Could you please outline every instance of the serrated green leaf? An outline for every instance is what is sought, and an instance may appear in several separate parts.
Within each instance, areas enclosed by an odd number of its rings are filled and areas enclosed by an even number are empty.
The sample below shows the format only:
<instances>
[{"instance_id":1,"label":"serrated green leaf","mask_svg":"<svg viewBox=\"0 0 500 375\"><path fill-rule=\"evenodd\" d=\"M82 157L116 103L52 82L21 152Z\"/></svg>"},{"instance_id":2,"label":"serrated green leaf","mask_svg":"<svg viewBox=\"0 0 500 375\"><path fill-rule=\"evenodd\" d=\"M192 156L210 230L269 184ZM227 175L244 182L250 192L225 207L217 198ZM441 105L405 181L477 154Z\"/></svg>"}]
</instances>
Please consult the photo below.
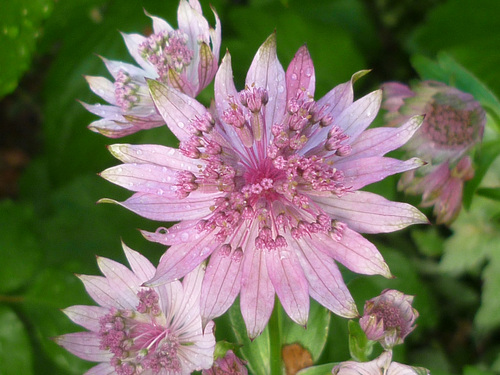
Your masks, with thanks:
<instances>
[{"instance_id":1,"label":"serrated green leaf","mask_svg":"<svg viewBox=\"0 0 500 375\"><path fill-rule=\"evenodd\" d=\"M19 375L17 374L29 375L34 374L33 361L33 355L30 340L26 328L14 311L8 307L0 305L0 374L5 375Z\"/></svg>"},{"instance_id":2,"label":"serrated green leaf","mask_svg":"<svg viewBox=\"0 0 500 375\"><path fill-rule=\"evenodd\" d=\"M0 67L0 98L13 91L17 86L19 80L29 67L35 48L36 42L41 33L41 29L42 21L49 16L53 6L53 0L41 0L37 1L21 0L16 1L6 1L2 2L2 10L0 13Z\"/></svg>"},{"instance_id":3,"label":"serrated green leaf","mask_svg":"<svg viewBox=\"0 0 500 375\"><path fill-rule=\"evenodd\" d=\"M39 262L41 257L39 244L33 230L35 227L35 218L33 209L29 203L15 203L11 201L0 201L0 247L1 251L0 274L0 293L9 293L26 285L39 266Z\"/></svg>"},{"instance_id":4,"label":"serrated green leaf","mask_svg":"<svg viewBox=\"0 0 500 375\"><path fill-rule=\"evenodd\" d=\"M283 319L282 338L284 344L300 343L302 347L303 347L309 351L312 357L314 362L316 362L322 352L328 336L331 313L325 308L315 301L311 299L310 304L309 318L306 329L287 318Z\"/></svg>"},{"instance_id":5,"label":"serrated green leaf","mask_svg":"<svg viewBox=\"0 0 500 375\"><path fill-rule=\"evenodd\" d=\"M248 361L247 366L251 374L261 374L263 375L270 374L270 345L269 330L267 325L262 334L252 341L248 337L244 320L240 311L239 299L237 299L228 312L232 325L233 330L238 344L242 345L240 351L244 358Z\"/></svg>"}]
</instances>

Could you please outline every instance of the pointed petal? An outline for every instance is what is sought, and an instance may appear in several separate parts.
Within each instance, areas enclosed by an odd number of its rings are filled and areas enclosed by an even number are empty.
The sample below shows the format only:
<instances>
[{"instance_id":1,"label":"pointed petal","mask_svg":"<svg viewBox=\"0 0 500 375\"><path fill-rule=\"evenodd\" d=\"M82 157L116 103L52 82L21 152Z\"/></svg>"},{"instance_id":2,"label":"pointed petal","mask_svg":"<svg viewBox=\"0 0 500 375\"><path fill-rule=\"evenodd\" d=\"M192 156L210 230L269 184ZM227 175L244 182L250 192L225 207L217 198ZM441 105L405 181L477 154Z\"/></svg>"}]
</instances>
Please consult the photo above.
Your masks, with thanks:
<instances>
[{"instance_id":1,"label":"pointed petal","mask_svg":"<svg viewBox=\"0 0 500 375\"><path fill-rule=\"evenodd\" d=\"M265 108L265 120L268 136L270 136L270 128L284 116L286 105L286 90L285 73L283 68L278 60L276 52L276 34L272 33L262 45L257 52L248 71L245 83L248 87L254 86L266 89L268 93L269 100Z\"/></svg>"},{"instance_id":2,"label":"pointed petal","mask_svg":"<svg viewBox=\"0 0 500 375\"><path fill-rule=\"evenodd\" d=\"M99 319L108 313L109 309L99 306L95 306L75 305L62 310L65 314L75 323L91 331L98 332L100 329L100 324Z\"/></svg>"},{"instance_id":3,"label":"pointed petal","mask_svg":"<svg viewBox=\"0 0 500 375\"><path fill-rule=\"evenodd\" d=\"M133 309L136 307L130 305L127 301L119 298L119 294L109 285L108 280L104 277L99 276L81 275L77 275L84 284L86 290L90 297L101 306L109 308L114 307L118 309Z\"/></svg>"},{"instance_id":4,"label":"pointed petal","mask_svg":"<svg viewBox=\"0 0 500 375\"><path fill-rule=\"evenodd\" d=\"M228 254L223 248L220 248L211 255L202 287L201 298L200 302L202 319L204 325L210 320L225 313L233 303L240 290L241 284L241 253Z\"/></svg>"},{"instance_id":5,"label":"pointed petal","mask_svg":"<svg viewBox=\"0 0 500 375\"><path fill-rule=\"evenodd\" d=\"M198 71L199 83L194 96L195 96L204 88L211 82L214 77L217 70L217 58L213 55L211 50L209 46L205 43L201 43L199 52L200 54L200 59L198 67Z\"/></svg>"},{"instance_id":6,"label":"pointed petal","mask_svg":"<svg viewBox=\"0 0 500 375\"><path fill-rule=\"evenodd\" d=\"M388 278L392 276L389 269L382 256L375 246L356 232L347 227L343 231L341 241L336 241L326 234L320 233L307 240L311 245L337 261L341 263L352 271L357 273L370 275L379 274Z\"/></svg>"},{"instance_id":7,"label":"pointed petal","mask_svg":"<svg viewBox=\"0 0 500 375\"><path fill-rule=\"evenodd\" d=\"M294 322L303 326L307 324L309 308L309 296L308 283L303 270L294 252L287 248L278 248L269 251L266 255L267 270L272 283L282 305L286 312Z\"/></svg>"},{"instance_id":8,"label":"pointed petal","mask_svg":"<svg viewBox=\"0 0 500 375\"><path fill-rule=\"evenodd\" d=\"M149 80L148 83L153 100L158 110L169 128L179 140L186 140L196 133L196 129L191 125L191 121L197 116L203 116L207 111L205 107L194 99L174 89L153 80Z\"/></svg>"},{"instance_id":9,"label":"pointed petal","mask_svg":"<svg viewBox=\"0 0 500 375\"><path fill-rule=\"evenodd\" d=\"M166 21L163 19L145 12L146 15L150 17L153 23L153 31L156 35L157 34L163 31L169 32L174 31L173 27Z\"/></svg>"},{"instance_id":10,"label":"pointed petal","mask_svg":"<svg viewBox=\"0 0 500 375\"><path fill-rule=\"evenodd\" d=\"M294 241L293 245L305 275L309 283L309 292L312 298L336 314L343 317L350 318L354 318L358 316L356 305L351 295L344 282L341 274L333 260L326 255L312 247L303 239L295 240L290 237L286 241Z\"/></svg>"},{"instance_id":11,"label":"pointed petal","mask_svg":"<svg viewBox=\"0 0 500 375\"><path fill-rule=\"evenodd\" d=\"M85 109L90 112L107 120L115 121L120 122L125 122L125 118L123 116L123 110L119 107L110 105L96 104L91 105L83 102L81 102Z\"/></svg>"},{"instance_id":12,"label":"pointed petal","mask_svg":"<svg viewBox=\"0 0 500 375\"><path fill-rule=\"evenodd\" d=\"M167 82L169 86L185 94L190 97L194 97L197 95L198 79L196 76L196 82L190 80L190 78L185 73L181 74L172 69L169 69L167 75Z\"/></svg>"},{"instance_id":13,"label":"pointed petal","mask_svg":"<svg viewBox=\"0 0 500 375\"><path fill-rule=\"evenodd\" d=\"M218 61L219 57L221 42L221 23L219 17L217 13L213 7L211 7L216 22L215 29L210 29L210 37L212 45L212 49L215 60L216 66Z\"/></svg>"},{"instance_id":14,"label":"pointed petal","mask_svg":"<svg viewBox=\"0 0 500 375\"><path fill-rule=\"evenodd\" d=\"M255 249L253 243L244 250L243 267L242 271L240 301L241 312L246 325L248 335L251 339L255 338L262 333L271 315L274 306L275 292L267 271L265 255L263 253L264 250Z\"/></svg>"},{"instance_id":15,"label":"pointed petal","mask_svg":"<svg viewBox=\"0 0 500 375\"><path fill-rule=\"evenodd\" d=\"M176 244L185 243L197 240L202 236L207 234L203 232L199 232L196 228L196 226L200 220L185 220L167 229L163 227L158 228L155 232L149 232L142 230L141 233L144 237L150 241L160 243L168 246Z\"/></svg>"},{"instance_id":16,"label":"pointed petal","mask_svg":"<svg viewBox=\"0 0 500 375\"><path fill-rule=\"evenodd\" d=\"M141 145L119 144L114 144L107 147L114 157L125 163L142 163L147 164L151 163L162 166L174 169L193 172L194 173L200 170L199 165L204 166L204 162L200 160L196 160L186 157L179 152L179 150L169 147L157 145Z\"/></svg>"},{"instance_id":17,"label":"pointed petal","mask_svg":"<svg viewBox=\"0 0 500 375\"><path fill-rule=\"evenodd\" d=\"M323 196L311 196L312 200L320 205L321 208L333 218L347 224L352 229L361 233L387 233L402 229L413 224L421 224L428 223L427 218L417 209L409 204L390 201L379 195L368 192L361 191L357 191L352 193L348 193L339 198L335 195Z\"/></svg>"},{"instance_id":18,"label":"pointed petal","mask_svg":"<svg viewBox=\"0 0 500 375\"><path fill-rule=\"evenodd\" d=\"M130 54L134 59L147 73L143 76L146 77L156 78L157 72L150 63L144 60L139 52L139 46L146 41L147 38L139 34L133 34L121 33L128 50Z\"/></svg>"},{"instance_id":19,"label":"pointed petal","mask_svg":"<svg viewBox=\"0 0 500 375\"><path fill-rule=\"evenodd\" d=\"M138 129L132 124L128 122L119 122L111 121L106 119L102 119L97 121L92 122L88 127L91 131L101 134L110 138L119 138L131 134L135 133Z\"/></svg>"},{"instance_id":20,"label":"pointed petal","mask_svg":"<svg viewBox=\"0 0 500 375\"><path fill-rule=\"evenodd\" d=\"M134 65L120 61L112 60L107 59L103 57L100 57L103 61L111 75L116 79L119 72L123 71L127 73L134 78L138 80L146 82L144 77L152 78L156 78L156 73L153 72L153 75L150 71L142 69Z\"/></svg>"},{"instance_id":21,"label":"pointed petal","mask_svg":"<svg viewBox=\"0 0 500 375\"><path fill-rule=\"evenodd\" d=\"M85 360L96 362L109 362L113 355L111 352L99 349L100 344L100 340L96 333L90 332L80 332L76 333L71 333L53 338L55 342L73 354Z\"/></svg>"},{"instance_id":22,"label":"pointed petal","mask_svg":"<svg viewBox=\"0 0 500 375\"><path fill-rule=\"evenodd\" d=\"M95 76L86 76L84 77L87 81L91 90L96 94L106 101L111 104L116 104L115 92L115 88L113 83L107 79L103 77Z\"/></svg>"},{"instance_id":23,"label":"pointed petal","mask_svg":"<svg viewBox=\"0 0 500 375\"><path fill-rule=\"evenodd\" d=\"M370 157L353 160L349 160L345 161L341 160L337 161L336 167L344 172L344 178L343 182L345 186L351 187L351 190L354 191L372 183L380 181L388 176L417 168L423 166L425 163L421 159L413 158L406 161L402 161L395 159L384 157Z\"/></svg>"},{"instance_id":24,"label":"pointed petal","mask_svg":"<svg viewBox=\"0 0 500 375\"><path fill-rule=\"evenodd\" d=\"M105 362L93 367L83 374L86 375L112 375L116 374L115 369L109 362Z\"/></svg>"},{"instance_id":25,"label":"pointed petal","mask_svg":"<svg viewBox=\"0 0 500 375\"><path fill-rule=\"evenodd\" d=\"M153 286L163 284L182 277L190 272L207 258L214 250L218 245L213 232L195 241L171 246L161 258L156 272L155 276L145 284L149 286Z\"/></svg>"},{"instance_id":26,"label":"pointed petal","mask_svg":"<svg viewBox=\"0 0 500 375\"><path fill-rule=\"evenodd\" d=\"M134 273L125 266L113 260L102 257L97 257L97 262L101 271L107 279L110 286L115 292L120 300L126 301L133 310L139 302L139 300L136 293L138 292L140 286L144 280L140 280Z\"/></svg>"},{"instance_id":27,"label":"pointed petal","mask_svg":"<svg viewBox=\"0 0 500 375\"><path fill-rule=\"evenodd\" d=\"M404 124L401 126L396 128L382 127L369 129L362 133L351 145L352 149L350 154L343 158L347 160L357 159L362 157L381 156L404 145L415 133L420 127L423 120L423 116L414 116Z\"/></svg>"},{"instance_id":28,"label":"pointed petal","mask_svg":"<svg viewBox=\"0 0 500 375\"><path fill-rule=\"evenodd\" d=\"M201 6L198 5L194 7L185 0L181 0L178 9L177 16L179 29L188 35L189 48L194 51L196 50L198 42L200 39L204 40L209 38L209 25L207 21L203 16L201 10Z\"/></svg>"},{"instance_id":29,"label":"pointed petal","mask_svg":"<svg viewBox=\"0 0 500 375\"><path fill-rule=\"evenodd\" d=\"M148 259L138 252L133 250L126 245L122 241L122 247L133 272L137 276L141 283L145 281L150 279L155 273L156 269Z\"/></svg>"},{"instance_id":30,"label":"pointed petal","mask_svg":"<svg viewBox=\"0 0 500 375\"><path fill-rule=\"evenodd\" d=\"M108 181L132 191L161 195L164 199L173 198L178 198L178 186L176 186L178 179L178 175L177 171L164 167L152 164L144 164L128 163L109 168L99 174Z\"/></svg>"},{"instance_id":31,"label":"pointed petal","mask_svg":"<svg viewBox=\"0 0 500 375\"><path fill-rule=\"evenodd\" d=\"M315 84L315 77L314 66L308 50L306 46L302 46L295 55L286 72L286 83L287 101L295 97L298 92L304 92L314 98Z\"/></svg>"},{"instance_id":32,"label":"pointed petal","mask_svg":"<svg viewBox=\"0 0 500 375\"><path fill-rule=\"evenodd\" d=\"M104 198L99 200L98 203L112 203L117 204L141 216L152 220L161 221L172 221L200 219L211 213L210 208L214 199L221 195L220 193L216 194L202 194L197 197L192 194L188 197L181 200L172 200L166 199L160 195L141 193L136 193L124 202L120 202L110 199Z\"/></svg>"},{"instance_id":33,"label":"pointed petal","mask_svg":"<svg viewBox=\"0 0 500 375\"><path fill-rule=\"evenodd\" d=\"M359 99L353 103L347 108L334 120L334 124L340 127L346 135L350 136L351 142L354 140L369 126L376 116L380 107L382 98L382 90L377 90Z\"/></svg>"}]
</instances>

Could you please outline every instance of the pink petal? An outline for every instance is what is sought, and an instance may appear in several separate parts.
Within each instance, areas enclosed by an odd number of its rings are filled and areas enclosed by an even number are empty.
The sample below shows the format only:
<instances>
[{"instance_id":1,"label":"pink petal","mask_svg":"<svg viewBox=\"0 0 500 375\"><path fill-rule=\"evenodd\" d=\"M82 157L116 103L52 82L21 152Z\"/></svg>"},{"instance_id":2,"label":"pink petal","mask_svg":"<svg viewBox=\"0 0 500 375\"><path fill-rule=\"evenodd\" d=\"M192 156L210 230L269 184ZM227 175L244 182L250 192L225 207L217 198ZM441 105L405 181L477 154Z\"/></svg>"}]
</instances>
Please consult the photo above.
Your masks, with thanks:
<instances>
[{"instance_id":1,"label":"pink petal","mask_svg":"<svg viewBox=\"0 0 500 375\"><path fill-rule=\"evenodd\" d=\"M165 199L172 198L174 199L178 197L177 177L178 175L177 171L164 167L152 164L123 164L109 168L99 174L100 176L113 183L132 191L161 195Z\"/></svg>"},{"instance_id":2,"label":"pink petal","mask_svg":"<svg viewBox=\"0 0 500 375\"><path fill-rule=\"evenodd\" d=\"M63 310L64 314L65 314L75 323L91 331L98 332L100 329L100 324L99 319L108 313L109 309L99 306L94 306L76 305L67 308Z\"/></svg>"},{"instance_id":3,"label":"pink petal","mask_svg":"<svg viewBox=\"0 0 500 375\"><path fill-rule=\"evenodd\" d=\"M351 145L352 149L350 154L343 158L347 160L357 159L362 157L379 156L383 156L388 152L396 149L404 145L415 133L420 127L423 120L423 116L415 116L403 124L402 126L394 128L384 127L369 129L362 133Z\"/></svg>"},{"instance_id":4,"label":"pink petal","mask_svg":"<svg viewBox=\"0 0 500 375\"><path fill-rule=\"evenodd\" d=\"M195 227L198 224L199 220L185 220L167 229L162 227L153 232L141 231L141 233L144 237L150 241L160 243L168 246L176 244L186 243L195 240L197 240L201 237L206 235L206 233L198 231Z\"/></svg>"},{"instance_id":5,"label":"pink petal","mask_svg":"<svg viewBox=\"0 0 500 375\"><path fill-rule=\"evenodd\" d=\"M115 88L113 83L107 79L103 77L93 76L85 76L91 90L96 94L106 101L111 104L116 104L115 92Z\"/></svg>"},{"instance_id":6,"label":"pink petal","mask_svg":"<svg viewBox=\"0 0 500 375\"><path fill-rule=\"evenodd\" d=\"M234 301L240 290L241 284L241 258L232 254L226 254L220 248L211 255L206 272L202 288L200 304L201 308L201 313L204 325L210 320L223 314L227 311Z\"/></svg>"},{"instance_id":7,"label":"pink petal","mask_svg":"<svg viewBox=\"0 0 500 375\"><path fill-rule=\"evenodd\" d=\"M290 318L298 324L305 326L307 324L309 308L309 296L308 283L303 270L294 252L287 248L279 248L269 251L266 255L266 261L267 269L270 279L284 309Z\"/></svg>"},{"instance_id":8,"label":"pink petal","mask_svg":"<svg viewBox=\"0 0 500 375\"><path fill-rule=\"evenodd\" d=\"M121 301L126 301L133 310L136 307L139 301L137 295L140 286L144 280L140 280L134 273L125 266L115 261L102 257L97 257L97 262L101 271L107 279L110 286L115 292Z\"/></svg>"},{"instance_id":9,"label":"pink petal","mask_svg":"<svg viewBox=\"0 0 500 375\"><path fill-rule=\"evenodd\" d=\"M163 31L170 32L175 30L170 25L170 24L163 19L149 14L149 13L145 12L146 15L150 17L153 23L153 31L156 35L157 34Z\"/></svg>"},{"instance_id":10,"label":"pink petal","mask_svg":"<svg viewBox=\"0 0 500 375\"><path fill-rule=\"evenodd\" d=\"M286 72L287 96L287 101L295 97L298 92L304 92L308 94L312 97L314 96L315 84L315 75L313 62L306 46L302 46L295 55Z\"/></svg>"},{"instance_id":11,"label":"pink petal","mask_svg":"<svg viewBox=\"0 0 500 375\"><path fill-rule=\"evenodd\" d=\"M417 168L423 166L425 163L421 160L417 158L413 158L406 161L402 161L395 159L384 157L370 157L354 160L347 160L345 161L341 159L336 163L336 167L344 172L344 178L343 182L345 186L350 187L353 192L365 186L382 180L388 176Z\"/></svg>"},{"instance_id":12,"label":"pink petal","mask_svg":"<svg viewBox=\"0 0 500 375\"><path fill-rule=\"evenodd\" d=\"M174 70L170 69L167 74L167 82L169 86L185 94L190 97L194 97L198 94L197 89L199 85L198 82L198 75L194 80L190 80L190 77L188 76L186 71L180 74Z\"/></svg>"},{"instance_id":13,"label":"pink petal","mask_svg":"<svg viewBox=\"0 0 500 375\"><path fill-rule=\"evenodd\" d=\"M384 93L384 99L383 108L389 111L393 112L397 112L404 103L404 99L410 97L414 96L415 94L408 86L397 82L389 82L382 85L383 95Z\"/></svg>"},{"instance_id":14,"label":"pink petal","mask_svg":"<svg viewBox=\"0 0 500 375\"><path fill-rule=\"evenodd\" d=\"M205 166L204 162L200 160L196 160L186 157L179 152L179 150L169 147L157 145L141 145L119 144L114 144L107 147L113 156L125 163L133 163L154 164L182 171L189 171L194 173L199 171L199 166Z\"/></svg>"},{"instance_id":15,"label":"pink petal","mask_svg":"<svg viewBox=\"0 0 500 375\"><path fill-rule=\"evenodd\" d=\"M341 274L333 260L328 256L310 246L304 239L294 240L290 237L286 241L294 241L293 245L305 275L309 283L309 294L318 302L336 314L348 318L354 318L358 316L356 305L351 295L344 282Z\"/></svg>"},{"instance_id":16,"label":"pink petal","mask_svg":"<svg viewBox=\"0 0 500 375\"><path fill-rule=\"evenodd\" d=\"M211 49L207 44L203 42L200 46L199 55L200 53L200 58L198 66L198 71L199 83L196 89L196 94L197 94L212 81L213 77L214 77L218 67L217 64L217 59L212 53Z\"/></svg>"},{"instance_id":17,"label":"pink petal","mask_svg":"<svg viewBox=\"0 0 500 375\"><path fill-rule=\"evenodd\" d=\"M365 233L387 233L402 229L412 224L419 224L428 223L427 218L417 209L409 204L390 201L379 195L368 192L361 191L357 191L352 193L348 193L339 198L335 195L323 196L311 196L312 200L320 205L321 208L333 218L347 224L352 229L358 232Z\"/></svg>"},{"instance_id":18,"label":"pink petal","mask_svg":"<svg viewBox=\"0 0 500 375\"><path fill-rule=\"evenodd\" d=\"M182 277L195 268L209 256L219 244L214 237L213 232L195 241L171 246L161 258L156 272L155 276L145 284L151 286L163 284Z\"/></svg>"},{"instance_id":19,"label":"pink petal","mask_svg":"<svg viewBox=\"0 0 500 375\"><path fill-rule=\"evenodd\" d=\"M210 29L210 37L212 45L212 49L216 64L217 64L219 57L221 42L221 23L218 15L214 8L212 6L212 11L214 15L215 21L215 29Z\"/></svg>"},{"instance_id":20,"label":"pink petal","mask_svg":"<svg viewBox=\"0 0 500 375\"><path fill-rule=\"evenodd\" d=\"M98 116L105 118L109 120L120 122L125 122L125 118L123 116L123 111L120 107L109 105L95 104L93 105L81 102L85 109L90 112Z\"/></svg>"},{"instance_id":21,"label":"pink petal","mask_svg":"<svg viewBox=\"0 0 500 375\"><path fill-rule=\"evenodd\" d=\"M266 258L263 250L257 249L252 244L244 250L243 266L242 270L241 285L240 302L241 312L246 325L248 336L252 339L261 334L267 324L273 310L275 295L275 291L268 273L266 265Z\"/></svg>"},{"instance_id":22,"label":"pink petal","mask_svg":"<svg viewBox=\"0 0 500 375\"><path fill-rule=\"evenodd\" d=\"M158 111L161 115L169 128L180 141L189 139L192 135L196 133L196 129L191 125L191 121L197 116L202 117L207 111L205 107L194 99L176 90L157 81L149 80L148 83L151 94Z\"/></svg>"},{"instance_id":23,"label":"pink petal","mask_svg":"<svg viewBox=\"0 0 500 375\"><path fill-rule=\"evenodd\" d=\"M343 130L345 134L351 137L351 140L354 140L369 126L376 116L380 107L382 98L382 90L377 90L357 100L348 107L334 120L334 124L338 126Z\"/></svg>"},{"instance_id":24,"label":"pink petal","mask_svg":"<svg viewBox=\"0 0 500 375\"><path fill-rule=\"evenodd\" d=\"M311 244L312 247L316 248L345 266L354 272L362 274L371 275L378 274L388 278L392 276L389 269L382 256L374 245L359 234L347 227L343 231L341 240L337 241L325 234L319 233L306 241Z\"/></svg>"},{"instance_id":25,"label":"pink petal","mask_svg":"<svg viewBox=\"0 0 500 375\"><path fill-rule=\"evenodd\" d=\"M156 77L156 73L151 74L148 70L141 69L134 65L120 61L112 60L107 59L103 57L100 57L103 61L111 75L116 79L119 72L123 71L127 73L131 76L139 80L146 82L145 77L153 78Z\"/></svg>"},{"instance_id":26,"label":"pink petal","mask_svg":"<svg viewBox=\"0 0 500 375\"><path fill-rule=\"evenodd\" d=\"M86 375L112 375L116 374L115 369L110 363L106 362L93 367L83 374Z\"/></svg>"},{"instance_id":27,"label":"pink petal","mask_svg":"<svg viewBox=\"0 0 500 375\"><path fill-rule=\"evenodd\" d=\"M270 128L284 116L286 105L286 90L285 73L283 68L278 60L276 52L276 34L272 33L262 45L257 52L248 71L245 83L248 87L260 87L266 89L268 93L269 101L265 107L265 120L268 136L270 136Z\"/></svg>"},{"instance_id":28,"label":"pink petal","mask_svg":"<svg viewBox=\"0 0 500 375\"><path fill-rule=\"evenodd\" d=\"M103 119L92 122L88 127L91 131L96 132L111 138L117 138L125 136L131 134L136 133L137 129L133 124L126 122L121 123L104 119Z\"/></svg>"},{"instance_id":29,"label":"pink petal","mask_svg":"<svg viewBox=\"0 0 500 375\"><path fill-rule=\"evenodd\" d=\"M139 46L147 40L147 38L141 35L137 34L131 34L121 33L128 50L130 54L134 59L147 73L142 76L145 77L156 78L156 71L149 62L145 61L139 52Z\"/></svg>"},{"instance_id":30,"label":"pink petal","mask_svg":"<svg viewBox=\"0 0 500 375\"><path fill-rule=\"evenodd\" d=\"M120 202L110 199L104 198L99 200L98 203L114 203L124 207L141 216L152 220L161 221L174 221L200 219L211 213L210 208L214 199L221 194L202 194L196 197L192 192L189 197L179 200L166 199L160 195L141 193L136 193L124 202Z\"/></svg>"},{"instance_id":31,"label":"pink petal","mask_svg":"<svg viewBox=\"0 0 500 375\"><path fill-rule=\"evenodd\" d=\"M149 279L154 276L156 269L148 259L138 252L133 250L126 245L122 241L122 247L133 272L137 276L141 283Z\"/></svg>"},{"instance_id":32,"label":"pink petal","mask_svg":"<svg viewBox=\"0 0 500 375\"><path fill-rule=\"evenodd\" d=\"M133 309L136 307L130 305L128 301L120 299L119 293L109 285L108 280L104 277L99 276L81 275L77 275L84 284L86 290L90 297L101 306L109 308L114 307L118 309Z\"/></svg>"},{"instance_id":33,"label":"pink petal","mask_svg":"<svg viewBox=\"0 0 500 375\"><path fill-rule=\"evenodd\" d=\"M96 362L108 362L114 355L110 352L99 349L100 344L100 340L96 333L90 332L80 332L76 333L72 333L59 336L54 339L55 342L73 354L85 360Z\"/></svg>"},{"instance_id":34,"label":"pink petal","mask_svg":"<svg viewBox=\"0 0 500 375\"><path fill-rule=\"evenodd\" d=\"M178 315L184 315L188 316L189 314L196 315L195 321L199 321L200 301L200 296L206 268L204 264L200 262L200 263L195 269L191 271L184 277L182 281L183 293L183 298L182 302L183 308L178 310Z\"/></svg>"},{"instance_id":35,"label":"pink petal","mask_svg":"<svg viewBox=\"0 0 500 375\"><path fill-rule=\"evenodd\" d=\"M203 16L199 5L194 7L186 1L182 0L179 5L177 15L179 29L188 35L188 44L190 49L194 51L198 48L198 42L201 36L202 37L208 38L209 32L209 25L207 21Z\"/></svg>"}]
</instances>

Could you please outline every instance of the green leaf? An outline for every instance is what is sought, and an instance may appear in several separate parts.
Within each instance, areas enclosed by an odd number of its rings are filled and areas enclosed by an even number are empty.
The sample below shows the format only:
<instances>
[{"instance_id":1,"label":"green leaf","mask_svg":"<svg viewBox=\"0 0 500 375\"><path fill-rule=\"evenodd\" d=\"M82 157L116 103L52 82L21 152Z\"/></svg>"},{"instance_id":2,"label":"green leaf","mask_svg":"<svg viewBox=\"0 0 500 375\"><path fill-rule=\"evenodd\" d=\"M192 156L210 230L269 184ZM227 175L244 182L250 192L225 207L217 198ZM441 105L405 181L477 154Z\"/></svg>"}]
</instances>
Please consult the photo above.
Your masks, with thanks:
<instances>
[{"instance_id":1,"label":"green leaf","mask_svg":"<svg viewBox=\"0 0 500 375\"><path fill-rule=\"evenodd\" d=\"M412 228L411 234L412 238L415 242L421 253L428 256L440 256L443 251L443 240L438 231L436 226L430 226L426 228Z\"/></svg>"},{"instance_id":2,"label":"green leaf","mask_svg":"<svg viewBox=\"0 0 500 375\"><path fill-rule=\"evenodd\" d=\"M495 373L491 371L485 371L487 370L480 369L474 366L466 366L463 371L463 375L494 375Z\"/></svg>"},{"instance_id":3,"label":"green leaf","mask_svg":"<svg viewBox=\"0 0 500 375\"><path fill-rule=\"evenodd\" d=\"M464 189L464 206L467 210L470 208L475 192L480 185L484 177L492 164L500 154L500 138L489 142L483 143L482 147L477 152L474 158L474 162L476 166L474 177L470 180L466 182Z\"/></svg>"},{"instance_id":4,"label":"green leaf","mask_svg":"<svg viewBox=\"0 0 500 375\"><path fill-rule=\"evenodd\" d=\"M426 20L414 33L412 40L408 43L412 53L431 55L444 51L450 54L494 90L495 94L500 96L500 72L497 68L500 64L500 54L497 49L500 41L500 29L498 25L498 14L500 14L500 3L496 0L456 0L445 2L435 7L428 13Z\"/></svg>"},{"instance_id":5,"label":"green leaf","mask_svg":"<svg viewBox=\"0 0 500 375\"><path fill-rule=\"evenodd\" d=\"M27 331L22 322L13 310L6 306L0 305L0 374L5 375L19 375L17 374L29 375L34 374L33 369L33 355Z\"/></svg>"},{"instance_id":6,"label":"green leaf","mask_svg":"<svg viewBox=\"0 0 500 375\"><path fill-rule=\"evenodd\" d=\"M240 311L239 297L228 311L234 333L238 344L242 345L240 352L248 362L247 365L250 373L262 375L270 374L270 343L269 330L267 326L266 327L262 334L252 341L248 337L244 320Z\"/></svg>"},{"instance_id":7,"label":"green leaf","mask_svg":"<svg viewBox=\"0 0 500 375\"><path fill-rule=\"evenodd\" d=\"M0 263L0 293L6 293L14 291L24 286L28 283L38 267L41 256L38 240L34 234L35 220L33 209L28 203L15 203L11 201L0 201L0 248L2 251L2 259Z\"/></svg>"},{"instance_id":8,"label":"green leaf","mask_svg":"<svg viewBox=\"0 0 500 375\"><path fill-rule=\"evenodd\" d=\"M40 0L36 1L24 0L19 0L15 1L3 1L0 16L0 67L0 98L13 91L17 86L19 80L29 67L31 63L32 56L35 50L36 42L42 31L41 29L42 21L49 16L53 6L53 0Z\"/></svg>"},{"instance_id":9,"label":"green leaf","mask_svg":"<svg viewBox=\"0 0 500 375\"><path fill-rule=\"evenodd\" d=\"M498 188L480 188L475 192L480 196L495 200L500 201L500 187L496 187Z\"/></svg>"},{"instance_id":10,"label":"green leaf","mask_svg":"<svg viewBox=\"0 0 500 375\"><path fill-rule=\"evenodd\" d=\"M331 375L333 367L338 364L336 363L327 363L329 364L324 364L316 366L312 366L301 370L295 375Z\"/></svg>"},{"instance_id":11,"label":"green leaf","mask_svg":"<svg viewBox=\"0 0 500 375\"><path fill-rule=\"evenodd\" d=\"M348 325L349 331L349 346L351 357L355 360L359 362L364 362L368 361L371 354L373 350L374 341L369 340L358 322L349 319Z\"/></svg>"},{"instance_id":12,"label":"green leaf","mask_svg":"<svg viewBox=\"0 0 500 375\"><path fill-rule=\"evenodd\" d=\"M315 301L311 299L310 304L309 318L307 324L307 329L297 324L288 318L283 319L282 335L284 344L300 343L300 345L309 351L314 362L316 362L320 356L323 350L328 337L331 313L325 308Z\"/></svg>"},{"instance_id":13,"label":"green leaf","mask_svg":"<svg viewBox=\"0 0 500 375\"><path fill-rule=\"evenodd\" d=\"M33 328L33 334L37 343L42 349L46 356L52 360L57 370L53 369L52 373L82 374L93 365L78 358L53 342L50 338L63 334L83 330L68 319L60 310L71 305L93 304L91 300L86 293L82 283L71 273L47 267L37 278L25 295L25 299L21 306Z\"/></svg>"}]
</instances>

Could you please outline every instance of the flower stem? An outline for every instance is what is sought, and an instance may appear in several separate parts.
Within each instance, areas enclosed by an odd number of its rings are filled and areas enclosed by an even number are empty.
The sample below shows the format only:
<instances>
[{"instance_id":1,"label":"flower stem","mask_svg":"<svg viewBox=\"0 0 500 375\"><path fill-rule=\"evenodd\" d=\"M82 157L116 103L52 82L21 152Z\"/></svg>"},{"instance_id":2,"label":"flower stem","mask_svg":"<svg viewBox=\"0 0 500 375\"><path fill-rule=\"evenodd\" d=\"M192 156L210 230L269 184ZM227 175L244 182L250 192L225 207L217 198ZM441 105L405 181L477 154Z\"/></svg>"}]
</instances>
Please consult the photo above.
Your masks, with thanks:
<instances>
[{"instance_id":1,"label":"flower stem","mask_svg":"<svg viewBox=\"0 0 500 375\"><path fill-rule=\"evenodd\" d=\"M276 298L275 305L271 316L268 325L269 329L270 347L270 359L271 375L283 375L282 366L282 360L281 349L282 345L281 340L281 320L282 316L281 311L281 306L279 302L278 298Z\"/></svg>"}]
</instances>

